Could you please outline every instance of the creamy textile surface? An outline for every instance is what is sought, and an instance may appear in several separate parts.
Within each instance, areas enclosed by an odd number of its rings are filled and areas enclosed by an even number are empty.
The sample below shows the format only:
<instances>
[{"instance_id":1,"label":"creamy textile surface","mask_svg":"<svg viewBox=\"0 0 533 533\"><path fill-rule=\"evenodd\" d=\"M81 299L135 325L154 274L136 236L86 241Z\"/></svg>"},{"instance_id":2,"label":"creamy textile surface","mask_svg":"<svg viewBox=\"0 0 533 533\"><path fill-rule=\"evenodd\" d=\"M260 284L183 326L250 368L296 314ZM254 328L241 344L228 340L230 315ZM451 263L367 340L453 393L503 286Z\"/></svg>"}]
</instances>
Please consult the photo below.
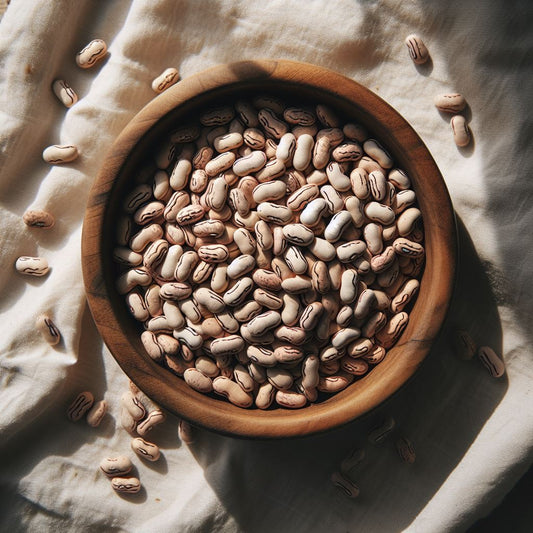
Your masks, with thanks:
<instances>
[{"instance_id":1,"label":"creamy textile surface","mask_svg":"<svg viewBox=\"0 0 533 533\"><path fill-rule=\"evenodd\" d=\"M532 351L533 285L532 135L533 7L530 2L416 1L295 0L125 1L12 0L0 23L0 315L3 326L0 341L0 530L5 531L131 531L154 532L196 531L417 532L462 531L494 508L531 464L533 453ZM154 96L150 82L170 65L178 68L183 78L220 63L257 58L283 58L313 63L336 70L375 91L406 118L426 143L446 181L458 218L460 258L456 291L447 323L427 362L401 392L371 415L329 434L287 442L241 441L196 430L196 441L188 447L178 439L178 420L171 416L148 436L163 450L160 462L149 464L132 455L129 435L119 425L119 399L129 382L101 341L85 301L80 262L80 238L86 198L107 150L126 123ZM503 355L508 371L500 380L492 379L477 358L466 362L457 357L450 342L450 331L458 326L468 330L479 345L487 344ZM452 90L465 94L474 142L463 150L454 145L447 118L433 107L433 96ZM131 456L144 489L136 496L117 496L97 467L103 456L123 453ZM367 430L388 413L394 416L400 429L415 444L416 463L408 466L399 460L391 442L376 447L366 442ZM83 389L109 401L110 413L98 429L66 420L65 407ZM329 483L329 476L353 447L365 447L367 459L353 478L362 491L358 500L349 500ZM75 63L75 53L94 37L106 40L110 55L93 69L81 70ZM78 145L81 155L75 162L54 168L41 160L45 146L64 143ZM27 278L14 271L15 259L22 255L46 256L52 269L45 278ZM412 31L422 35L433 60L422 68L412 64L403 41ZM60 346L49 347L34 328L36 316L48 311L64 336ZM28 208L50 210L57 219L52 230L27 229L21 217ZM55 98L50 86L54 78L66 79L78 93L80 101L67 111Z\"/></svg>"}]
</instances>

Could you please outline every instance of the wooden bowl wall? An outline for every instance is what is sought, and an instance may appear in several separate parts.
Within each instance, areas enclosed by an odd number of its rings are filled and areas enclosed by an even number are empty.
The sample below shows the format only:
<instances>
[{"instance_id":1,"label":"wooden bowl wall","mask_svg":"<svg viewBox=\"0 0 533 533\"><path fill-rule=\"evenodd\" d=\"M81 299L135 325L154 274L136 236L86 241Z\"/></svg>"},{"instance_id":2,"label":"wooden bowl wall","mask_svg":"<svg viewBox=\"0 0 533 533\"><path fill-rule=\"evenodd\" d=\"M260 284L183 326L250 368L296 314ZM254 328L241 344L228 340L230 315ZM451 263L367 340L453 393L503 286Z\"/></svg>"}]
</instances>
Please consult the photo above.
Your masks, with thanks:
<instances>
[{"instance_id":1,"label":"wooden bowl wall","mask_svg":"<svg viewBox=\"0 0 533 533\"><path fill-rule=\"evenodd\" d=\"M441 175L426 147L408 123L383 100L359 84L334 72L311 65L287 61L254 61L218 66L179 82L149 103L124 129L112 147L91 191L85 216L82 239L82 257L84 280L90 308L97 326L107 346L124 371L148 396L171 412L195 424L223 433L245 437L275 438L306 435L331 429L355 419L378 405L401 387L414 373L428 353L445 317L451 296L455 267L456 245L455 224L451 202ZM130 316L123 298L115 289L117 269L112 259L116 221L126 192L143 179L143 170L170 131L206 107L258 93L279 95L289 101L323 103L366 127L391 153L397 166L405 170L411 178L423 216L425 232L426 263L417 300L411 311L409 324L395 346L388 351L387 357L368 374L341 392L321 402L294 411L280 408L267 410L237 408L228 402L198 393L187 386L183 380L150 359L141 344L139 324Z\"/></svg>"}]
</instances>

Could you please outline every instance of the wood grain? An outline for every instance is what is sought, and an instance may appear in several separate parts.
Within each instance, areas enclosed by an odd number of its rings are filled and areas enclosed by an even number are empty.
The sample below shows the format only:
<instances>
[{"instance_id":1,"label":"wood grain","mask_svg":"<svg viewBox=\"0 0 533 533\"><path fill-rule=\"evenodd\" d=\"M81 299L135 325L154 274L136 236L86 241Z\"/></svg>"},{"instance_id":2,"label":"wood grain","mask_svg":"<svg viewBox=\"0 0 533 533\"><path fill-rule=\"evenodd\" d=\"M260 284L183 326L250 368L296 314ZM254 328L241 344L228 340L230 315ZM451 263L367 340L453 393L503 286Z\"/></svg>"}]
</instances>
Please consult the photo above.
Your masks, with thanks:
<instances>
[{"instance_id":1,"label":"wood grain","mask_svg":"<svg viewBox=\"0 0 533 533\"><path fill-rule=\"evenodd\" d=\"M179 82L149 103L120 134L110 151L91 191L84 222L82 240L82 256L84 280L90 308L97 326L107 346L127 375L149 396L173 413L195 424L220 432L242 437L273 438L300 436L326 431L355 419L377 406L399 389L413 374L427 355L443 323L451 297L456 261L455 221L451 202L442 177L425 145L407 122L387 103L358 83L330 70L296 62L263 60L243 62L216 67ZM405 170L411 178L423 216L425 230L426 264L417 300L410 314L410 321L400 340L389 352L386 358L367 375L339 393L322 402L294 411L279 408L265 411L238 408L224 401L197 393L189 388L182 379L155 363L146 355L140 342L138 325L127 311L123 299L114 288L116 269L111 259L115 221L124 195L146 165L147 158L170 132L207 105L218 104L259 93L269 93L292 100L322 102L334 108L342 115L364 125L392 154L397 165Z\"/></svg>"}]
</instances>

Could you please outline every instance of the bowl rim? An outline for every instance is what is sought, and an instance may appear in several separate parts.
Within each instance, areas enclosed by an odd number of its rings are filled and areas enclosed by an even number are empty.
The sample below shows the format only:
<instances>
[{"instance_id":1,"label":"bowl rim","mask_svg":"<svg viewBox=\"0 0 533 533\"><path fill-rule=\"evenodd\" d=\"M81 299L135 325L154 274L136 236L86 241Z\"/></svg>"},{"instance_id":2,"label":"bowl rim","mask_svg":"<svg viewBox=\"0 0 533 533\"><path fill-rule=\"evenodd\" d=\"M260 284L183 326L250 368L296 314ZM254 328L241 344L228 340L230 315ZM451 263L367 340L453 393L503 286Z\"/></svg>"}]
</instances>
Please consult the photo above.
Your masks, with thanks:
<instances>
[{"instance_id":1,"label":"bowl rim","mask_svg":"<svg viewBox=\"0 0 533 533\"><path fill-rule=\"evenodd\" d=\"M451 299L455 275L457 247L454 212L445 183L429 151L413 128L398 112L376 94L357 82L335 71L307 63L284 60L253 60L215 66L183 80L149 102L123 129L109 150L90 192L82 230L82 269L88 304L99 332L112 355L131 380L156 402L171 412L192 423L220 433L238 437L271 438L303 436L327 431L345 424L367 413L391 396L411 378L427 355L443 324ZM374 132L389 126L395 130L386 148L395 154L407 147L408 161L418 178L431 183L430 197L419 198L419 202L430 204L430 199L439 198L438 214L429 213L438 235L426 252L431 261L431 279L439 285L436 294L429 293L424 273L418 300L423 292L428 299L414 326L412 320L391 351L394 360L403 359L400 371L393 375L384 371L381 386L369 382L355 392L352 385L325 402L310 405L300 410L247 410L236 407L224 400L213 399L188 388L184 381L143 354L133 360L131 353L140 344L126 335L113 307L114 289L106 278L103 256L103 226L115 180L126 167L131 152L156 126L164 116L200 95L215 94L220 90L231 91L242 83L255 84L266 81L321 91L349 105L361 105L369 120L376 120ZM387 359L374 368L374 374ZM354 98L363 103L354 104Z\"/></svg>"}]
</instances>

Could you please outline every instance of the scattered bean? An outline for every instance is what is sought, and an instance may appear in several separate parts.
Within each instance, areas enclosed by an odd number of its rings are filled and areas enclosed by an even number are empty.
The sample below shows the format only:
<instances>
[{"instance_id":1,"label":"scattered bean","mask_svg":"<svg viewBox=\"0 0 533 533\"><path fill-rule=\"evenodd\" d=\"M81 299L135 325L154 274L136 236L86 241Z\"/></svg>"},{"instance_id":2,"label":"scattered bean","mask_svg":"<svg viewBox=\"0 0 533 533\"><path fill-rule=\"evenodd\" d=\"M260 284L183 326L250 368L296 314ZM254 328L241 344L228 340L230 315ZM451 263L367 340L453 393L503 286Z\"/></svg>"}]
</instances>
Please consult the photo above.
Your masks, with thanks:
<instances>
[{"instance_id":1,"label":"scattered bean","mask_svg":"<svg viewBox=\"0 0 533 533\"><path fill-rule=\"evenodd\" d=\"M107 46L105 42L101 39L94 39L83 48L76 56L76 62L80 67L85 69L93 67L96 63L102 59L107 53Z\"/></svg>"},{"instance_id":2,"label":"scattered bean","mask_svg":"<svg viewBox=\"0 0 533 533\"><path fill-rule=\"evenodd\" d=\"M81 419L89 410L92 406L94 402L94 395L90 392L86 391L81 393L80 393L70 405L68 408L67 413L69 420L75 422Z\"/></svg>"},{"instance_id":3,"label":"scattered bean","mask_svg":"<svg viewBox=\"0 0 533 533\"><path fill-rule=\"evenodd\" d=\"M177 69L172 67L166 69L157 77L153 80L151 86L153 91L157 93L161 93L171 86L175 84L179 79L179 73Z\"/></svg>"},{"instance_id":4,"label":"scattered bean","mask_svg":"<svg viewBox=\"0 0 533 533\"><path fill-rule=\"evenodd\" d=\"M438 110L447 113L457 114L464 110L466 106L466 101L463 95L456 93L450 93L446 94L442 94L435 97L434 103Z\"/></svg>"},{"instance_id":5,"label":"scattered bean","mask_svg":"<svg viewBox=\"0 0 533 533\"><path fill-rule=\"evenodd\" d=\"M134 452L142 458L152 462L157 461L160 457L160 451L158 446L139 437L132 439L131 443L131 447Z\"/></svg>"},{"instance_id":6,"label":"scattered bean","mask_svg":"<svg viewBox=\"0 0 533 533\"><path fill-rule=\"evenodd\" d=\"M58 99L65 107L69 108L75 104L78 100L78 96L74 90L70 86L66 81L60 79L56 79L52 85L52 89L55 95Z\"/></svg>"},{"instance_id":7,"label":"scattered bean","mask_svg":"<svg viewBox=\"0 0 533 533\"><path fill-rule=\"evenodd\" d=\"M61 164L71 162L78 158L79 153L77 147L73 145L53 145L44 149L42 156L44 161L51 164Z\"/></svg>"},{"instance_id":8,"label":"scattered bean","mask_svg":"<svg viewBox=\"0 0 533 533\"><path fill-rule=\"evenodd\" d=\"M142 419L146 416L146 410L144 406L134 393L127 391L121 397L121 404L124 409L129 413L133 420L137 422Z\"/></svg>"},{"instance_id":9,"label":"scattered bean","mask_svg":"<svg viewBox=\"0 0 533 533\"><path fill-rule=\"evenodd\" d=\"M410 56L414 63L419 65L423 64L427 62L429 58L429 53L427 48L420 37L415 34L411 34L405 39L405 43L408 49Z\"/></svg>"},{"instance_id":10,"label":"scattered bean","mask_svg":"<svg viewBox=\"0 0 533 533\"><path fill-rule=\"evenodd\" d=\"M137 433L141 436L143 436L150 431L158 424L162 423L166 419L166 415L159 409L155 409L147 414L146 418L143 419L137 426Z\"/></svg>"},{"instance_id":11,"label":"scattered bean","mask_svg":"<svg viewBox=\"0 0 533 533\"><path fill-rule=\"evenodd\" d=\"M498 378L504 375L505 371L505 365L503 361L490 346L481 346L478 350L478 356L481 361L488 371L493 378Z\"/></svg>"},{"instance_id":12,"label":"scattered bean","mask_svg":"<svg viewBox=\"0 0 533 533\"><path fill-rule=\"evenodd\" d=\"M471 140L471 132L467 122L464 116L460 115L454 115L451 119L450 125L453 133L453 137L455 142L458 147L464 147L468 145Z\"/></svg>"},{"instance_id":13,"label":"scattered bean","mask_svg":"<svg viewBox=\"0 0 533 533\"><path fill-rule=\"evenodd\" d=\"M134 477L116 477L111 480L111 484L113 488L116 492L123 493L128 493L133 494L139 492L141 488L141 484L138 478Z\"/></svg>"},{"instance_id":14,"label":"scattered bean","mask_svg":"<svg viewBox=\"0 0 533 533\"><path fill-rule=\"evenodd\" d=\"M104 399L95 403L88 412L86 418L88 425L92 427L98 427L103 419L107 411L107 403Z\"/></svg>"},{"instance_id":15,"label":"scattered bean","mask_svg":"<svg viewBox=\"0 0 533 533\"><path fill-rule=\"evenodd\" d=\"M118 456L116 457L108 457L103 459L100 463L100 468L103 473L108 477L112 478L120 476L124 476L131 472L133 465L131 461L128 457L124 456Z\"/></svg>"}]
</instances>

